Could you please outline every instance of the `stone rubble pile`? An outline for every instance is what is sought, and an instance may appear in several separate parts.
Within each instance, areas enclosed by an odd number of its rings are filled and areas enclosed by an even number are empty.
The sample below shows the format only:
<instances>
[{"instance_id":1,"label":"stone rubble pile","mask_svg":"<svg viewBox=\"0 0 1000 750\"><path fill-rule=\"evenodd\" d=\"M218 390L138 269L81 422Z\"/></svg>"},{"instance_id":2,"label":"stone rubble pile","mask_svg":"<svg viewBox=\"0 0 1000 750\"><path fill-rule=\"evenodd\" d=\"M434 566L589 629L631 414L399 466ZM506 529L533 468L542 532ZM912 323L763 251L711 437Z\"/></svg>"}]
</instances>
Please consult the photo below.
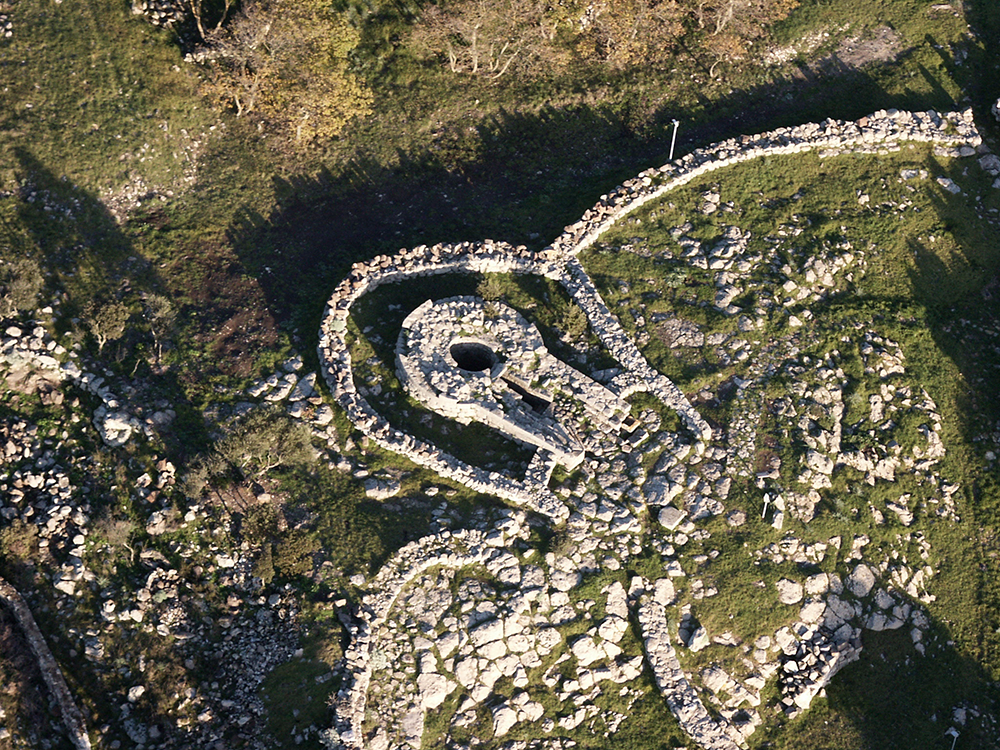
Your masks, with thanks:
<instances>
[{"instance_id":1,"label":"stone rubble pile","mask_svg":"<svg viewBox=\"0 0 1000 750\"><path fill-rule=\"evenodd\" d=\"M143 420L128 410L117 395L106 386L106 378L81 369L75 361L76 352L69 352L51 338L43 325L37 323L31 332L13 324L8 326L0 338L0 374L5 370L8 381L21 379L20 373L30 373L33 389L40 393L43 403L62 403L62 383L68 382L99 398L101 402L93 412L93 422L103 441L111 447L120 447L129 441L134 434L154 435L157 428L168 425L176 415L167 405ZM45 308L41 312L51 314L52 308Z\"/></svg>"},{"instance_id":2,"label":"stone rubble pile","mask_svg":"<svg viewBox=\"0 0 1000 750\"><path fill-rule=\"evenodd\" d=\"M177 0L133 0L131 8L133 15L140 15L153 25L167 28L171 28L183 24L189 15L182 3Z\"/></svg>"},{"instance_id":3,"label":"stone rubble pile","mask_svg":"<svg viewBox=\"0 0 1000 750\"><path fill-rule=\"evenodd\" d=\"M360 621L351 629L352 643L345 656L347 674L338 695L337 717L335 728L343 742L356 745L365 744L363 731L378 631L384 625L395 602L407 585L430 568L443 567L452 569L488 563L509 556L504 550L512 541L527 536L523 515L508 513L506 519L489 532L474 530L448 531L413 542L400 549L383 567L369 585L372 592L363 599ZM424 692L438 692L442 685L437 679L428 684L425 679ZM418 722L422 728L423 716L421 711ZM430 700L424 697L424 705Z\"/></svg>"}]
</instances>

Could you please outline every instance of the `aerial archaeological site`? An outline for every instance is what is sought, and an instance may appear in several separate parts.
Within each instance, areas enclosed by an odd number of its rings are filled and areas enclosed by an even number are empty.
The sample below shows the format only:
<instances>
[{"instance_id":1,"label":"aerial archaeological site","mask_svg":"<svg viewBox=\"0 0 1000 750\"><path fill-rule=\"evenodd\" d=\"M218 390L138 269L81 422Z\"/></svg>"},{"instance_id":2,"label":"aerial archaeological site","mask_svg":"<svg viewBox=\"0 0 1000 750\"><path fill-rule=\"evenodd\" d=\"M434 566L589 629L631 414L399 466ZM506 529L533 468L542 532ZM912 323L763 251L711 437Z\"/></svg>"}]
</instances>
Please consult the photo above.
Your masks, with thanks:
<instances>
[{"instance_id":1,"label":"aerial archaeological site","mask_svg":"<svg viewBox=\"0 0 1000 750\"><path fill-rule=\"evenodd\" d=\"M0 749L625 750L854 750L1000 748L1000 103L1000 7L987 0L73 0L0 0Z\"/></svg>"}]
</instances>

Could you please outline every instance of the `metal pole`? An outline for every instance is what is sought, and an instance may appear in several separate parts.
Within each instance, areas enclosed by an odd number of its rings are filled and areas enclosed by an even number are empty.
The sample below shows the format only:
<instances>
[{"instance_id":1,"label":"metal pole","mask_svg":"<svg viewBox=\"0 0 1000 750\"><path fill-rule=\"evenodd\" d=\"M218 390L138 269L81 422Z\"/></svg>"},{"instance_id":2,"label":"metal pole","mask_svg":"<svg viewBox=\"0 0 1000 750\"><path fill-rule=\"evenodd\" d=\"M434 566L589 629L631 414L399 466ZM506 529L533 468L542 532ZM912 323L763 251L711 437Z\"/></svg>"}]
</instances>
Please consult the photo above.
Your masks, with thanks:
<instances>
[{"instance_id":1,"label":"metal pole","mask_svg":"<svg viewBox=\"0 0 1000 750\"><path fill-rule=\"evenodd\" d=\"M672 137L669 159L668 161L673 161L674 157L674 152L679 121L677 119L673 119L672 122L674 127Z\"/></svg>"}]
</instances>

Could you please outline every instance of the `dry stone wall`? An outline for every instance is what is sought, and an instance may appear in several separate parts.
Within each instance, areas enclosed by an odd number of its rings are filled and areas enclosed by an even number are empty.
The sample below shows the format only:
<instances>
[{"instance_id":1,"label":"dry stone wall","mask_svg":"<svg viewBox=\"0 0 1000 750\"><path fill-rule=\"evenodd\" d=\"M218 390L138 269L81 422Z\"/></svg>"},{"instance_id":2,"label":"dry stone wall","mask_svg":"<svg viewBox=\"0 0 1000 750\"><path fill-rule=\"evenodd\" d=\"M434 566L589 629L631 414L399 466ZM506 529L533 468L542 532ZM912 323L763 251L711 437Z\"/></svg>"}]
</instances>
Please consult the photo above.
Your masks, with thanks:
<instances>
[{"instance_id":1,"label":"dry stone wall","mask_svg":"<svg viewBox=\"0 0 1000 750\"><path fill-rule=\"evenodd\" d=\"M351 744L358 744L363 736L362 727L365 717L374 643L373 635L385 620L404 587L418 576L433 567L460 568L487 562L491 559L506 554L506 546L515 539L527 537L528 533L523 516L511 513L490 532L474 530L447 531L420 539L401 548L383 567L371 583L371 594L364 598L360 623L351 629L352 643L345 656L348 675L339 693L336 729L340 739Z\"/></svg>"},{"instance_id":2,"label":"dry stone wall","mask_svg":"<svg viewBox=\"0 0 1000 750\"><path fill-rule=\"evenodd\" d=\"M551 245L537 254L494 241L418 247L356 265L330 298L321 327L319 354L327 384L355 426L380 445L476 490L495 495L561 523L569 519L571 526L583 520L546 486L552 464L540 451L523 481L466 465L443 451L392 427L356 390L351 366L348 325L352 304L377 286L415 277L449 273L527 273L545 276L562 284L585 313L591 327L624 370L610 384L621 397L647 390L676 411L697 438L695 452L705 454L712 430L677 387L651 367L600 296L576 256L630 212L707 173L762 156L818 152L821 157L849 153L880 153L898 149L903 142L934 143L943 156L971 156L982 143L969 110L945 114L882 111L852 123L832 120L732 139L694 152L660 168L647 170L605 196ZM490 535L472 531L437 535L404 547L375 579L353 636L348 662L351 675L342 692L337 724L327 741L360 748L371 669L372 635L408 583L432 566L462 567L483 562L518 531L510 527ZM683 728L696 743L710 750L731 750L745 745L744 736L754 729L710 716L674 652L664 604L655 597L640 600L637 613L649 661L660 689ZM803 709L841 667L857 657L856 629L841 621L844 637L832 641L819 627L803 629L816 638L776 638L786 657L782 666L783 703L789 713ZM702 533L688 521L674 540ZM705 686L726 678L710 671L701 677ZM674 463L687 446L663 454ZM729 514L730 526L745 522L744 514ZM686 642L692 651L700 633L692 632ZM771 644L766 636L756 642L761 653ZM788 599L802 596L799 589L781 594ZM678 562L668 576L683 575ZM722 512L719 504L702 515Z\"/></svg>"},{"instance_id":3,"label":"dry stone wall","mask_svg":"<svg viewBox=\"0 0 1000 750\"><path fill-rule=\"evenodd\" d=\"M972 156L982 140L975 126L971 109L948 113L881 110L853 122L828 119L822 122L778 129L758 135L733 138L693 152L668 164L647 170L605 195L547 249L549 256L574 255L594 244L599 237L620 219L649 202L710 172L761 157L816 152L825 157L851 153L880 153L898 149L903 142L920 142L958 149L961 156Z\"/></svg>"}]
</instances>

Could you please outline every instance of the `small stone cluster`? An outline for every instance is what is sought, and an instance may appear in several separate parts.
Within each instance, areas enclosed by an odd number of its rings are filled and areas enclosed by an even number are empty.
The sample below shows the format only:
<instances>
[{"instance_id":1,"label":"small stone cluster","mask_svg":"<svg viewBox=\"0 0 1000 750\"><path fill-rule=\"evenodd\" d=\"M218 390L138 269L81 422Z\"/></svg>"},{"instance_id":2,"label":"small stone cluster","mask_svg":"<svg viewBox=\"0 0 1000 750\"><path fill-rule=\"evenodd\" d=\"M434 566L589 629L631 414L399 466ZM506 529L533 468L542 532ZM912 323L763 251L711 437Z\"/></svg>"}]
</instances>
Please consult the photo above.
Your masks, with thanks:
<instances>
[{"instance_id":1,"label":"small stone cluster","mask_svg":"<svg viewBox=\"0 0 1000 750\"><path fill-rule=\"evenodd\" d=\"M17 326L8 326L0 340L0 364L6 371L6 380L20 389L39 393L43 403L58 405L63 400L62 383L68 381L99 398L101 402L93 412L93 422L103 441L111 447L123 446L136 432L152 438L156 429L169 425L176 415L167 403L144 420L129 411L116 394L105 385L105 377L81 369L75 362L76 353L68 351L49 336L45 327L39 324L29 332ZM52 308L42 308L42 314L52 314Z\"/></svg>"},{"instance_id":2,"label":"small stone cluster","mask_svg":"<svg viewBox=\"0 0 1000 750\"><path fill-rule=\"evenodd\" d=\"M153 25L168 28L172 28L181 24L188 18L188 13L178 0L134 0L131 7L133 15L140 15Z\"/></svg>"}]
</instances>

